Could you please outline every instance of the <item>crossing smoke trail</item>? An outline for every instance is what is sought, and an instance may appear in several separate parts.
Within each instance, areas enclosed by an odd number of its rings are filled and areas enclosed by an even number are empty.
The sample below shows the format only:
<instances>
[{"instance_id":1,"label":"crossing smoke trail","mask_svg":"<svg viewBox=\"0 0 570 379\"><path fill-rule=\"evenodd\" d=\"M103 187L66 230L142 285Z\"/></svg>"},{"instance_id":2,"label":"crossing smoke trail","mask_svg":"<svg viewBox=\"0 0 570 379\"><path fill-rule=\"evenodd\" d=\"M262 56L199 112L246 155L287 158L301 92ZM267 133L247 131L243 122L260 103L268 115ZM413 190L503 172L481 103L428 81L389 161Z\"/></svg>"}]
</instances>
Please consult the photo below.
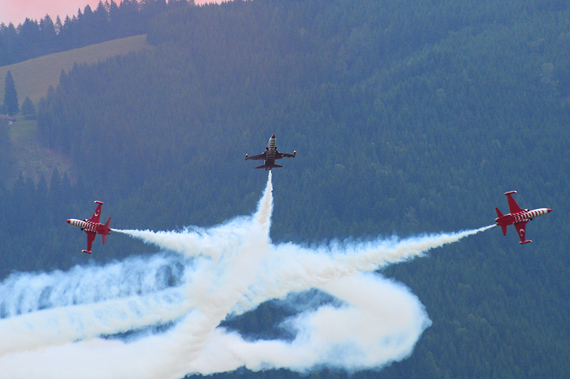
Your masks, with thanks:
<instances>
[{"instance_id":1,"label":"crossing smoke trail","mask_svg":"<svg viewBox=\"0 0 570 379\"><path fill-rule=\"evenodd\" d=\"M178 259L157 255L149 259L131 258L122 263L116 263L102 267L77 267L67 273L57 271L51 274L32 275L28 274L13 275L0 285L0 356L8 353L27 350L49 345L84 339L97 337L103 334L114 334L174 320L183 316L191 310L192 304L186 301L180 286L171 287L172 284L184 284L191 273L191 268L184 269Z\"/></svg>"},{"instance_id":2,"label":"crossing smoke trail","mask_svg":"<svg viewBox=\"0 0 570 379\"><path fill-rule=\"evenodd\" d=\"M324 366L354 371L366 368L377 368L410 355L418 339L431 322L418 298L402 285L374 273L378 268L420 256L430 249L454 242L492 227L456 233L431 235L408 239L377 240L363 243L337 243L315 248L302 247L294 244L272 244L269 235L273 203L271 173L256 213L249 217L239 217L212 228L189 228L180 232L164 232L116 230L175 253L129 259L103 267L77 267L67 272L13 275L0 284L0 378L76 378L180 378L189 373L207 374L230 371L243 367L253 370L284 368L301 372ZM219 325L222 321L256 308L262 303L273 299L286 299L298 308L299 312L278 325L289 333L292 339L252 340ZM144 330L131 339L109 339L100 337L167 323L172 326L163 331ZM325 293L336 301L303 306L300 299Z\"/></svg>"}]
</instances>

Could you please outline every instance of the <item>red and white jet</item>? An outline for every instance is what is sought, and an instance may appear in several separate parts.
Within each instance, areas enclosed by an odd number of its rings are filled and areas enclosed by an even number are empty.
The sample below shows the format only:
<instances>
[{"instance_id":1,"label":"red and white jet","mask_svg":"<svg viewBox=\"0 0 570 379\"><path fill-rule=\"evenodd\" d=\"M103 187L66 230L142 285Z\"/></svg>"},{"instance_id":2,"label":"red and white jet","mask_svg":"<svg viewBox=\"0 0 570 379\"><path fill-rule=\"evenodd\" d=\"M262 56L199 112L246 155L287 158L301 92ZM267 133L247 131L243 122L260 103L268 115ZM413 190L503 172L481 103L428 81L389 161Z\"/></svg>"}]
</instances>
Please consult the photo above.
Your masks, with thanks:
<instances>
[{"instance_id":1,"label":"red and white jet","mask_svg":"<svg viewBox=\"0 0 570 379\"><path fill-rule=\"evenodd\" d=\"M71 225L79 227L87 233L87 250L82 250L82 252L92 254L91 250L92 244L97 234L101 234L103 239L103 244L105 244L106 236L109 235L111 230L109 226L111 218L110 216L105 224L98 223L100 219L101 213L101 208L104 203L100 201L94 201L98 205L94 213L90 219L79 220L75 219L68 219L67 222Z\"/></svg>"},{"instance_id":2,"label":"red and white jet","mask_svg":"<svg viewBox=\"0 0 570 379\"><path fill-rule=\"evenodd\" d=\"M541 216L551 212L553 210L549 208L541 208L532 210L526 209L521 209L511 195L517 192L515 190L503 193L508 197L508 202L510 213L505 215L503 215L499 209L495 208L498 216L495 221L497 225L501 226L504 235L506 236L507 228L508 225L514 224L521 241L518 243L523 244L532 242L532 240L526 240L525 229L527 222L532 220L535 217Z\"/></svg>"}]
</instances>

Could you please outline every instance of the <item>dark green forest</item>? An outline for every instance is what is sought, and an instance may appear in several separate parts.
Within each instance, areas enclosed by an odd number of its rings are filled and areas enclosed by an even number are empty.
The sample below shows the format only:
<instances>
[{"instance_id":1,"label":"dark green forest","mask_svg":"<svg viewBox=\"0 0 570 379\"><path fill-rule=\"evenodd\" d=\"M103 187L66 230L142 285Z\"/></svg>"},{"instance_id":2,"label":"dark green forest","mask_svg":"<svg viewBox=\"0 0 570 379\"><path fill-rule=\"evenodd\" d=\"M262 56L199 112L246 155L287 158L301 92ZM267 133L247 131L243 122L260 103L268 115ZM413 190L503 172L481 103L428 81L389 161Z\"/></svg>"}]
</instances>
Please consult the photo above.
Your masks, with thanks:
<instances>
[{"instance_id":1,"label":"dark green forest","mask_svg":"<svg viewBox=\"0 0 570 379\"><path fill-rule=\"evenodd\" d=\"M497 228L429 253L426 257L388 267L382 274L405 284L419 297L432 321L409 358L381 370L352 373L353 378L569 378L570 302L570 229L568 204L570 183L570 7L566 1L536 0L466 2L455 1L279 0L234 1L217 5L180 7L159 14L148 21L147 40L156 48L113 58L95 65L79 65L61 76L58 88L50 88L38 106L39 133L46 147L69 155L75 164L72 172L58 172L36 183L22 174L11 189L0 183L0 277L15 271L66 269L76 264L101 263L154 250L121 234L110 235L104 248L98 238L92 258L80 253L86 237L64 222L68 217L87 218L93 210L93 200L105 200L104 217L113 215L112 228L170 230L190 225L208 226L254 211L268 176L242 157L263 152L270 134L276 134L279 151L298 153L273 172L275 206L271 234L273 242L320 243L338 239L363 239L471 229L495 223L495 207L508 211L504 191L517 190L516 200L524 208L554 208L552 214L528 224L527 232L534 242L521 247L512 226L505 238ZM270 331L283 314L268 303L229 324L245 332ZM301 376L284 370L253 373L245 370L216 377L292 378ZM348 377L348 373L323 370L309 375L316 378ZM10 142L0 127L0 145L9 152ZM9 153L0 164L5 173L10 169Z\"/></svg>"},{"instance_id":2,"label":"dark green forest","mask_svg":"<svg viewBox=\"0 0 570 379\"><path fill-rule=\"evenodd\" d=\"M118 3L112 0L104 2L100 1L94 10L88 4L83 10L79 9L78 14L71 17L67 16L63 21L58 15L54 20L49 14L39 21L26 18L24 22L16 26L10 22L8 25L0 24L0 66L16 63L44 55L68 50L123 37L144 34L150 20L157 15L170 9L188 6L195 3L185 0L157 0L123 0Z\"/></svg>"}]
</instances>

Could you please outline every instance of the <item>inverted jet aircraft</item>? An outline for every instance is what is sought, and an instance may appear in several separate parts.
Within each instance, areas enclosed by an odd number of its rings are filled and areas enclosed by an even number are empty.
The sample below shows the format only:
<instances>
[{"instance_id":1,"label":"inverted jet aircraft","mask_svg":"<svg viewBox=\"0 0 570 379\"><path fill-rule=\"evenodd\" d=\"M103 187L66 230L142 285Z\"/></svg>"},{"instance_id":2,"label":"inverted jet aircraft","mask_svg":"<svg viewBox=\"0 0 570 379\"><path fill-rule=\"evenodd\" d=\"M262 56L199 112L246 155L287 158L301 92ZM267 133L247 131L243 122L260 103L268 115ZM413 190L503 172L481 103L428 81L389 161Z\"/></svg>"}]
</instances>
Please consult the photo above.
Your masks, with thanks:
<instances>
[{"instance_id":1,"label":"inverted jet aircraft","mask_svg":"<svg viewBox=\"0 0 570 379\"><path fill-rule=\"evenodd\" d=\"M97 234L102 234L103 244L104 245L106 240L106 236L110 234L110 225L111 216L104 225L99 222L101 214L101 208L104 203L100 201L94 201L98 205L94 213L90 219L79 220L75 219L68 219L67 221L69 224L80 228L87 233L87 250L83 250L81 251L88 254L92 254L91 250L93 242Z\"/></svg>"},{"instance_id":2,"label":"inverted jet aircraft","mask_svg":"<svg viewBox=\"0 0 570 379\"><path fill-rule=\"evenodd\" d=\"M535 217L541 216L551 212L553 209L545 208L541 208L532 210L520 208L512 196L517 191L510 191L503 194L507 196L510 213L505 215L496 207L497 218L495 220L497 225L501 226L504 235L506 236L507 228L508 225L514 224L520 239L519 244L524 244L532 242L532 240L526 240L525 229L527 222L532 220Z\"/></svg>"},{"instance_id":3,"label":"inverted jet aircraft","mask_svg":"<svg viewBox=\"0 0 570 379\"><path fill-rule=\"evenodd\" d=\"M276 138L273 134L268 141L268 145L265 152L261 154L249 157L247 153L245 156L245 160L265 160L264 165L259 166L254 168L259 169L271 170L273 168L280 168L284 166L275 164L275 159L280 159L284 157L291 158L295 158L296 154L296 150L292 154L282 153L278 152L276 145Z\"/></svg>"}]
</instances>

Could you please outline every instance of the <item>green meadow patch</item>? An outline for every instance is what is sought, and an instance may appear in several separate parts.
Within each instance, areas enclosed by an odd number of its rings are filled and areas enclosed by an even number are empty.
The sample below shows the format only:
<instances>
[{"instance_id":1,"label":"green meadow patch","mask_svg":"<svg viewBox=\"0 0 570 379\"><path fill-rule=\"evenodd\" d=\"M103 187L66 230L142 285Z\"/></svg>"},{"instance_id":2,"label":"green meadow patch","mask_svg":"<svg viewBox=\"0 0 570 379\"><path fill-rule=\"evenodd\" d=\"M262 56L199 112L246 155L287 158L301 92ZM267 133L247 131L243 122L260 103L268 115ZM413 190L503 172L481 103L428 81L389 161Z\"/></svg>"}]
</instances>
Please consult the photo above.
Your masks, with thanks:
<instances>
[{"instance_id":1,"label":"green meadow patch","mask_svg":"<svg viewBox=\"0 0 570 379\"><path fill-rule=\"evenodd\" d=\"M4 81L7 71L11 72L15 82L20 107L28 95L36 107L41 97L45 96L50 85L55 88L59 82L62 69L68 72L77 63L96 63L110 57L152 47L146 42L146 35L139 35L105 42L59 53L52 54L11 65L0 67L0 103L3 99L4 89ZM58 169L60 173L67 172L69 176L73 178L71 160L60 152L49 150L38 140L37 125L37 119L27 119L20 113L14 116L17 121L10 125L9 129L16 163L14 171L10 178L5 178L9 184L21 173L26 177L31 177L36 182L42 174L49 180L54 167Z\"/></svg>"},{"instance_id":2,"label":"green meadow patch","mask_svg":"<svg viewBox=\"0 0 570 379\"><path fill-rule=\"evenodd\" d=\"M105 42L80 48L31 59L20 63L0 67L0 95L3 100L4 88L4 81L7 71L11 72L14 79L20 105L28 95L36 107L41 97L45 96L50 85L55 88L59 81L62 69L68 72L77 63L96 63L110 57L151 47L146 41L146 35L139 35Z\"/></svg>"}]
</instances>

